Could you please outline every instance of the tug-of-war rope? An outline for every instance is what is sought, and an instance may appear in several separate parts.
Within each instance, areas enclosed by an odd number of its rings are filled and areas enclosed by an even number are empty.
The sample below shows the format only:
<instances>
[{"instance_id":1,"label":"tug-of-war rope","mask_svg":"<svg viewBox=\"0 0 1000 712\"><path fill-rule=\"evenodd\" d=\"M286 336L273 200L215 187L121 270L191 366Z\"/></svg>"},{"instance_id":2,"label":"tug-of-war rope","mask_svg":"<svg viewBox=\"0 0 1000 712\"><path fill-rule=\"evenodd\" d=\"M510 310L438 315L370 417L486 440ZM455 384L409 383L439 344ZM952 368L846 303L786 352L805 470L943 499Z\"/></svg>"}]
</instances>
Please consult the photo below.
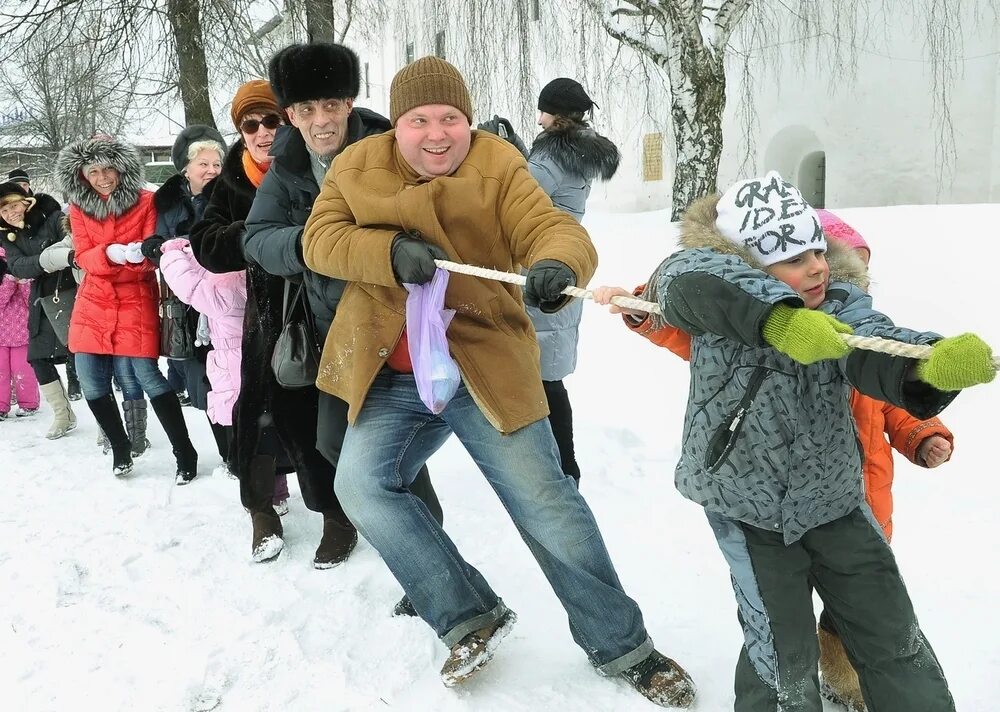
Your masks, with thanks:
<instances>
[{"instance_id":1,"label":"tug-of-war rope","mask_svg":"<svg viewBox=\"0 0 1000 712\"><path fill-rule=\"evenodd\" d=\"M845 343L853 348L873 351L898 356L925 360L930 357L933 347L928 345L915 345L878 337L870 337L842 334ZM474 266L439 259L435 260L437 266L450 272L459 273L523 286L527 280L523 275ZM655 314L662 314L658 304L631 297L615 296L610 301L617 306ZM570 286L564 289L562 293L579 299L593 299L593 291ZM993 363L994 369L1000 370L1000 358L994 358Z\"/></svg>"}]
</instances>

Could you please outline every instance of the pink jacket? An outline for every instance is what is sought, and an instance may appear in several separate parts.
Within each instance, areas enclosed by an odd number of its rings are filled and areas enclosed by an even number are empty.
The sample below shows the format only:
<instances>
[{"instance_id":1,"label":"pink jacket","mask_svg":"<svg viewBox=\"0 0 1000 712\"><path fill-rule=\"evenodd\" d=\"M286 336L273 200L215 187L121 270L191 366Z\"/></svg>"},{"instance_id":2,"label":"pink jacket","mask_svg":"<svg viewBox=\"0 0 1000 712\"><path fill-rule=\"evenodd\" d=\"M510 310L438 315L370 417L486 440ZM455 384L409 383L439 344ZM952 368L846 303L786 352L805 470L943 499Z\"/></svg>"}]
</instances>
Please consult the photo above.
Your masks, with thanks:
<instances>
[{"instance_id":1,"label":"pink jacket","mask_svg":"<svg viewBox=\"0 0 1000 712\"><path fill-rule=\"evenodd\" d=\"M28 327L30 280L22 282L8 272L0 281L0 347L14 347L27 346L29 339ZM5 256L5 251L0 246L0 257Z\"/></svg>"},{"instance_id":2,"label":"pink jacket","mask_svg":"<svg viewBox=\"0 0 1000 712\"><path fill-rule=\"evenodd\" d=\"M194 257L187 239L174 239L163 243L160 269L165 281L180 300L194 308L208 319L213 349L208 353L207 373L212 389L208 395L208 417L219 425L232 425L233 407L240 393L243 321L247 295L245 271L218 274L209 272L200 265Z\"/></svg>"}]
</instances>

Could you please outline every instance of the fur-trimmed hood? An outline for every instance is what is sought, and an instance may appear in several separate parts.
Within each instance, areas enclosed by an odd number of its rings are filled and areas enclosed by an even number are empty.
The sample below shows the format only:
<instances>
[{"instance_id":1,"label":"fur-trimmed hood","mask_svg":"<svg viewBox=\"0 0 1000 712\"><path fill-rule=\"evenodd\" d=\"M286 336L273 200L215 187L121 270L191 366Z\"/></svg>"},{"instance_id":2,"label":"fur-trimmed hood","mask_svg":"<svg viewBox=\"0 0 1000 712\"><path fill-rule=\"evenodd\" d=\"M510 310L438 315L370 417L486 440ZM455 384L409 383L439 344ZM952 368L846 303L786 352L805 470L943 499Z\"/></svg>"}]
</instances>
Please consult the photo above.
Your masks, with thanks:
<instances>
[{"instance_id":1,"label":"fur-trimmed hood","mask_svg":"<svg viewBox=\"0 0 1000 712\"><path fill-rule=\"evenodd\" d=\"M581 176L589 181L598 180L607 181L613 177L619 166L621 155L616 145L609 139L599 134L589 126L558 116L551 126L536 137L529 152L529 160L534 157L549 156L560 169L568 173Z\"/></svg>"},{"instance_id":2,"label":"fur-trimmed hood","mask_svg":"<svg viewBox=\"0 0 1000 712\"><path fill-rule=\"evenodd\" d=\"M682 217L679 240L680 246L687 249L700 248L709 248L720 253L736 255L755 268L766 271L765 267L742 246L738 245L724 237L715 225L717 214L717 206L720 196L716 194L698 199L690 205ZM830 280L849 283L866 290L869 280L867 268L862 259L835 238L827 235L827 259L830 269Z\"/></svg>"},{"instance_id":3,"label":"fur-trimmed hood","mask_svg":"<svg viewBox=\"0 0 1000 712\"><path fill-rule=\"evenodd\" d=\"M79 206L84 213L98 220L103 220L111 215L120 216L136 205L144 183L144 172L143 165L136 147L112 139L101 138L83 140L69 145L61 150L56 161L55 173L62 191L68 198L70 203ZM117 169L120 181L106 201L89 184L83 174L86 167L92 164L106 165Z\"/></svg>"}]
</instances>

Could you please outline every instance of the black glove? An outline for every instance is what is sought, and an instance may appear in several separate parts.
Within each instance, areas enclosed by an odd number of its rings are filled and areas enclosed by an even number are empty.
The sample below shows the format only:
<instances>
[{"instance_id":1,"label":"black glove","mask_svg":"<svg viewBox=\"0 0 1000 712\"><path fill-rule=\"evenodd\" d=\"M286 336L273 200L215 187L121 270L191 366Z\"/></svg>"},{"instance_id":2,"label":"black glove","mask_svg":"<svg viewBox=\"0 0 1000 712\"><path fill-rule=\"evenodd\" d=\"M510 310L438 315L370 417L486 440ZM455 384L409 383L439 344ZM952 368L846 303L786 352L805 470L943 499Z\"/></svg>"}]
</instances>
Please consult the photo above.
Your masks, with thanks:
<instances>
[{"instance_id":1,"label":"black glove","mask_svg":"<svg viewBox=\"0 0 1000 712\"><path fill-rule=\"evenodd\" d=\"M503 138L513 145L527 158L528 153L524 143L514 130L509 120L500 116L495 114L493 118L486 122L478 124L477 128L481 130L487 131Z\"/></svg>"},{"instance_id":2,"label":"black glove","mask_svg":"<svg viewBox=\"0 0 1000 712\"><path fill-rule=\"evenodd\" d=\"M430 282L434 275L436 268L435 259L448 259L447 253L437 246L416 238L406 233L399 233L395 237L391 247L391 262L396 278L400 283L423 284Z\"/></svg>"},{"instance_id":3,"label":"black glove","mask_svg":"<svg viewBox=\"0 0 1000 712\"><path fill-rule=\"evenodd\" d=\"M143 240L141 247L141 252L144 257L154 263L158 263L162 255L161 247L167 238L155 234Z\"/></svg>"},{"instance_id":4,"label":"black glove","mask_svg":"<svg viewBox=\"0 0 1000 712\"><path fill-rule=\"evenodd\" d=\"M75 250L70 250L68 257L68 267L73 268L79 268L75 261Z\"/></svg>"},{"instance_id":5,"label":"black glove","mask_svg":"<svg viewBox=\"0 0 1000 712\"><path fill-rule=\"evenodd\" d=\"M568 286L576 285L576 276L572 269L560 261L551 259L543 259L531 266L527 274L523 294L525 303L531 306L538 307L544 311L556 311L569 298L562 295L562 290Z\"/></svg>"},{"instance_id":6,"label":"black glove","mask_svg":"<svg viewBox=\"0 0 1000 712\"><path fill-rule=\"evenodd\" d=\"M7 262L4 258L0 257L0 279L6 274L8 270L8 266Z\"/></svg>"}]
</instances>

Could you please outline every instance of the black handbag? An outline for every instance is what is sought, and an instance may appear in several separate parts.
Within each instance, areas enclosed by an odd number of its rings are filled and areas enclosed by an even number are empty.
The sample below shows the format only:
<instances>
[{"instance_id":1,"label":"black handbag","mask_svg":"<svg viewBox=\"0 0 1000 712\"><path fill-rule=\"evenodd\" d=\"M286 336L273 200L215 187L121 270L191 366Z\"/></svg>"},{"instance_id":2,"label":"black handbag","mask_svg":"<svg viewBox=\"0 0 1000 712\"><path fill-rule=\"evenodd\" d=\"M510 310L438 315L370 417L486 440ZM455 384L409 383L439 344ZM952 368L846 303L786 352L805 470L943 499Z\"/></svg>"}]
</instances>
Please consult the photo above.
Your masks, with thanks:
<instances>
[{"instance_id":1,"label":"black handbag","mask_svg":"<svg viewBox=\"0 0 1000 712\"><path fill-rule=\"evenodd\" d=\"M271 366L278 384L285 389L300 389L314 386L318 375L320 355L313 318L304 289L304 283L298 285L293 296L289 297L291 284L286 280L284 289L283 312L282 318L283 327L274 348L271 361Z\"/></svg>"},{"instance_id":2,"label":"black handbag","mask_svg":"<svg viewBox=\"0 0 1000 712\"><path fill-rule=\"evenodd\" d=\"M65 275L65 270L59 272L55 290L52 295L39 297L36 301L40 304L58 339L63 345L68 347L70 321L73 308L75 303L76 289L75 284L67 288L62 288L62 282Z\"/></svg>"},{"instance_id":3,"label":"black handbag","mask_svg":"<svg viewBox=\"0 0 1000 712\"><path fill-rule=\"evenodd\" d=\"M187 313L189 307L176 296L161 277L159 281L160 285L160 303L159 307L160 325L160 355L171 359L180 360L193 358L195 351L194 338L188 326Z\"/></svg>"}]
</instances>

